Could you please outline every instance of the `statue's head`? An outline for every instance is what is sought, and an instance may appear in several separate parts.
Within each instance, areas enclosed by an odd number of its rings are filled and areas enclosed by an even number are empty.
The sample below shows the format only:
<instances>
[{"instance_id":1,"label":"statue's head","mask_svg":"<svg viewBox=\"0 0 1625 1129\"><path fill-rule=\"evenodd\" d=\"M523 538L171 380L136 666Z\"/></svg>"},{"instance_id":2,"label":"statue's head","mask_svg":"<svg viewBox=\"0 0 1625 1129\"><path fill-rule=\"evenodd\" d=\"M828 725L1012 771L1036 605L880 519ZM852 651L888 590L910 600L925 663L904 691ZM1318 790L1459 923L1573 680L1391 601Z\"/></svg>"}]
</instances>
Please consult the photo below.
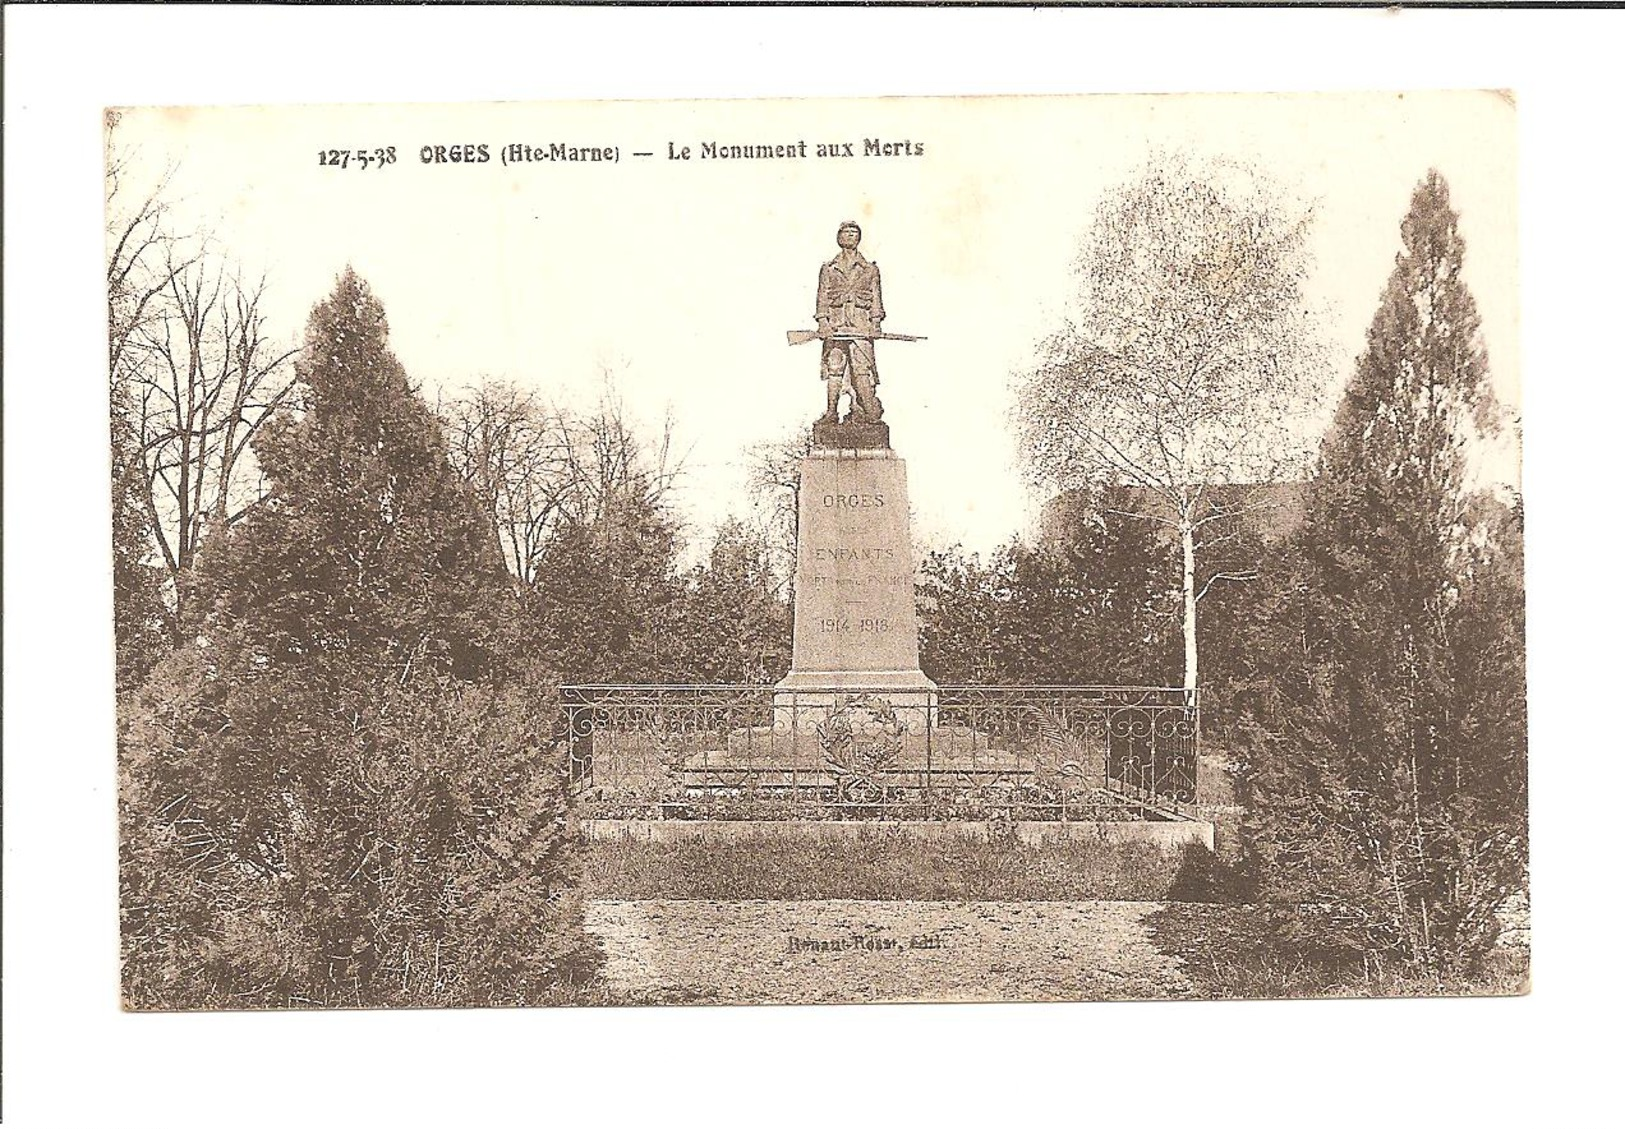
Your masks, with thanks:
<instances>
[{"instance_id":1,"label":"statue's head","mask_svg":"<svg viewBox=\"0 0 1625 1129\"><path fill-rule=\"evenodd\" d=\"M852 221L845 221L838 227L837 236L837 244L844 249L855 249L861 241L862 233L861 229L857 223Z\"/></svg>"}]
</instances>

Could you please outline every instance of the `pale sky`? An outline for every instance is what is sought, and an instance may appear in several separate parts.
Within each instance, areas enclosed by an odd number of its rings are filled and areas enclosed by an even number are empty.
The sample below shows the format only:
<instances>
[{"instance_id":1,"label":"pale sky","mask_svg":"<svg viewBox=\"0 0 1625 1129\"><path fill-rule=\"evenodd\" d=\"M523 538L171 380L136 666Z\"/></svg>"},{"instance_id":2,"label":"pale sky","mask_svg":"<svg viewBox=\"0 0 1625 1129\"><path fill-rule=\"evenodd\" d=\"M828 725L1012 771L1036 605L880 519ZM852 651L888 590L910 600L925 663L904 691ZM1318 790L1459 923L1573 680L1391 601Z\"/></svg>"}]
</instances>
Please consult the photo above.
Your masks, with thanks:
<instances>
[{"instance_id":1,"label":"pale sky","mask_svg":"<svg viewBox=\"0 0 1625 1129\"><path fill-rule=\"evenodd\" d=\"M1025 364L1074 291L1070 268L1101 193L1130 176L1156 147L1253 160L1318 204L1312 296L1330 311L1332 396L1351 371L1393 260L1411 190L1432 165L1448 179L1467 245L1466 278L1478 302L1497 395L1515 409L1518 401L1514 107L1502 94L1468 92L1352 95L1212 95L504 104L457 106L132 111L117 131L152 171L174 163L183 219L205 225L248 270L268 272L273 328L294 339L345 263L352 263L386 305L395 352L429 398L489 374L565 402L590 400L606 366L637 415L654 427L670 404L690 471L680 500L699 548L717 521L748 508L741 454L752 442L789 436L823 409L816 345L787 347L785 330L810 327L817 266L833 254L836 224L850 217L864 225L863 252L882 268L888 331L929 336L928 342L878 345L882 395L896 451L908 461L918 551L957 542L985 552L1028 526L1037 507L1023 485L1007 421L1009 373ZM703 144L853 143L856 157L709 161L699 155ZM502 165L499 152L509 143L619 146L620 163ZM394 145L398 162L384 168L321 168L318 150ZM487 145L488 163L422 163L422 146ZM863 138L913 142L922 156L863 157ZM669 160L668 145L692 148L690 161ZM1515 483L1515 461L1492 472Z\"/></svg>"}]
</instances>

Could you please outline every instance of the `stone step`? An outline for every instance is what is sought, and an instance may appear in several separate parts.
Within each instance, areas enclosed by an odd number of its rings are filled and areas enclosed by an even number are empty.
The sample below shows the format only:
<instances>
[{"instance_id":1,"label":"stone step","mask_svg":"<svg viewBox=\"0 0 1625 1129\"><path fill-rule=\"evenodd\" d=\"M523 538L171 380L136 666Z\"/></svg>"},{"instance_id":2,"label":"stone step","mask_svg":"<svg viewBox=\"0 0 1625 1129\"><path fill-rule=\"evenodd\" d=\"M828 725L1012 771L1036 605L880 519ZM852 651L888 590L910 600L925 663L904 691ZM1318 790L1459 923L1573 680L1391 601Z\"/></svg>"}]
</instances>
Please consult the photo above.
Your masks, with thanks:
<instances>
[{"instance_id":1,"label":"stone step","mask_svg":"<svg viewBox=\"0 0 1625 1129\"><path fill-rule=\"evenodd\" d=\"M798 761L809 756L821 758L821 748L815 730L810 728L797 731L784 727L761 726L731 731L727 736L726 753L730 758L748 754L765 759L776 759L788 756ZM941 756L988 752L992 744L987 734L961 726L937 726L929 733L929 744L934 755ZM923 730L909 729L902 733L904 756L924 758L928 736Z\"/></svg>"}]
</instances>

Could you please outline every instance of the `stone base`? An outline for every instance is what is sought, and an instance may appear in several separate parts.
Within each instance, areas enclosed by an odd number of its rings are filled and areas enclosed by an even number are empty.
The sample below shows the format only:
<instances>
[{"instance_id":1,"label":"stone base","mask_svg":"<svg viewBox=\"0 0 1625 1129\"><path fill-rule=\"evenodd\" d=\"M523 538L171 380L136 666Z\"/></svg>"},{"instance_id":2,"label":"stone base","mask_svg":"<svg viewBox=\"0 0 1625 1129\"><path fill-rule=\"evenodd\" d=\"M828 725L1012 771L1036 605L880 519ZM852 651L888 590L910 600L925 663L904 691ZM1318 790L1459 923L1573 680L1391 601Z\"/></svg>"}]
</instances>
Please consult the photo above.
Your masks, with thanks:
<instances>
[{"instance_id":1,"label":"stone base","mask_svg":"<svg viewBox=\"0 0 1625 1129\"><path fill-rule=\"evenodd\" d=\"M916 668L903 670L821 671L792 671L774 687L776 698L793 695L802 700L823 699L836 694L875 693L894 699L911 694L927 694L934 702L937 685L921 671Z\"/></svg>"},{"instance_id":2,"label":"stone base","mask_svg":"<svg viewBox=\"0 0 1625 1129\"><path fill-rule=\"evenodd\" d=\"M816 450L802 461L792 663L780 690L854 691L860 689L927 692L934 688L920 669L905 463L888 448L845 450Z\"/></svg>"},{"instance_id":3,"label":"stone base","mask_svg":"<svg viewBox=\"0 0 1625 1129\"><path fill-rule=\"evenodd\" d=\"M812 431L813 447L826 449L890 449L889 427L885 422L870 423L848 421L834 423L824 422L814 423Z\"/></svg>"},{"instance_id":4,"label":"stone base","mask_svg":"<svg viewBox=\"0 0 1625 1129\"><path fill-rule=\"evenodd\" d=\"M845 672L791 672L774 687L774 724L781 728L812 728L823 722L840 699L869 694L884 699L892 705L909 732L923 732L935 711L937 704L937 685L916 668L912 670Z\"/></svg>"}]
</instances>

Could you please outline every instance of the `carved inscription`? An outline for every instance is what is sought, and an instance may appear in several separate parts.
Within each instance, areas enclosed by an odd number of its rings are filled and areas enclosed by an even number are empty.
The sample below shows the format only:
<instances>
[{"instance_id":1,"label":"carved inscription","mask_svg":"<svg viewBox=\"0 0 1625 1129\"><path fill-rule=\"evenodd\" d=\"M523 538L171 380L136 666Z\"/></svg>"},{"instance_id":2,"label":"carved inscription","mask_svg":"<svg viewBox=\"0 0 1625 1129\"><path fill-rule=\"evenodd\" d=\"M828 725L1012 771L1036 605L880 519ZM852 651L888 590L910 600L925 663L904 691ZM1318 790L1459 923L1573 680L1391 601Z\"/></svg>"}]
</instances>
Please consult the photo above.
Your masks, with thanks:
<instances>
[{"instance_id":1,"label":"carved inscription","mask_svg":"<svg viewBox=\"0 0 1625 1129\"><path fill-rule=\"evenodd\" d=\"M812 458L805 461L800 495L794 671L803 674L821 671L857 676L866 671L911 671L917 667L918 636L914 606L915 581L908 535L908 498L900 460Z\"/></svg>"},{"instance_id":2,"label":"carved inscription","mask_svg":"<svg viewBox=\"0 0 1625 1129\"><path fill-rule=\"evenodd\" d=\"M849 634L855 632L859 634L884 634L893 630L889 618L877 617L866 617L854 619L847 617L822 617L817 620L817 630L823 634Z\"/></svg>"},{"instance_id":3,"label":"carved inscription","mask_svg":"<svg viewBox=\"0 0 1625 1129\"><path fill-rule=\"evenodd\" d=\"M813 587L829 587L848 590L867 589L871 590L908 591L912 590L913 582L911 577L906 575L876 575L865 577L840 577L820 573L816 573L807 578L807 582Z\"/></svg>"},{"instance_id":4,"label":"carved inscription","mask_svg":"<svg viewBox=\"0 0 1625 1129\"><path fill-rule=\"evenodd\" d=\"M873 493L861 492L859 493L827 493L822 496L822 503L825 508L864 509L885 507L885 494L878 492Z\"/></svg>"},{"instance_id":5,"label":"carved inscription","mask_svg":"<svg viewBox=\"0 0 1625 1129\"><path fill-rule=\"evenodd\" d=\"M815 561L888 561L896 559L896 550L888 547L858 547L838 546L836 547L814 547L813 552Z\"/></svg>"}]
</instances>

